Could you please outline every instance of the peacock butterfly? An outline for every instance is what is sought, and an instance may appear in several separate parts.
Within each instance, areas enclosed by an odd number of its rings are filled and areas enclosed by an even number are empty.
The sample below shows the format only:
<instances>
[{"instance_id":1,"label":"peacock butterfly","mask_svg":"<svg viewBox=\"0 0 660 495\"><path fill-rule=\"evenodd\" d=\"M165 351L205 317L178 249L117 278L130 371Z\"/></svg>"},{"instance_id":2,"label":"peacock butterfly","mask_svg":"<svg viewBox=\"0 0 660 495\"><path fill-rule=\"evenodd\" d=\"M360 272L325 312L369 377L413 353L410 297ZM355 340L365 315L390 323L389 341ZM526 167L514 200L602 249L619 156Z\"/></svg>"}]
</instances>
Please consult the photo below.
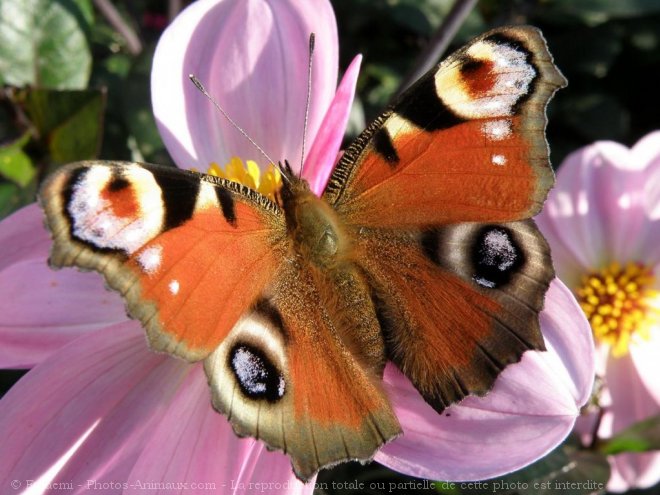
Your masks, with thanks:
<instances>
[{"instance_id":1,"label":"peacock butterfly","mask_svg":"<svg viewBox=\"0 0 660 495\"><path fill-rule=\"evenodd\" d=\"M321 198L314 195L306 182L284 167L285 180L275 201L239 183L194 172L147 164L95 161L70 164L50 175L39 196L54 240L50 261L54 267L72 266L99 271L124 298L130 315L143 323L151 348L193 362L202 360L211 387L213 407L227 416L237 434L258 438L290 455L296 475L305 481L321 468L348 459L370 459L381 445L400 434L400 426L380 383L386 361L391 359L437 412L471 394L485 395L506 365L519 361L526 350L544 348L538 317L553 271L548 245L530 218L539 211L554 180L544 135L546 103L565 80L555 67L539 30L529 27L500 28L480 36L426 74L356 139L339 161Z\"/></svg>"}]
</instances>

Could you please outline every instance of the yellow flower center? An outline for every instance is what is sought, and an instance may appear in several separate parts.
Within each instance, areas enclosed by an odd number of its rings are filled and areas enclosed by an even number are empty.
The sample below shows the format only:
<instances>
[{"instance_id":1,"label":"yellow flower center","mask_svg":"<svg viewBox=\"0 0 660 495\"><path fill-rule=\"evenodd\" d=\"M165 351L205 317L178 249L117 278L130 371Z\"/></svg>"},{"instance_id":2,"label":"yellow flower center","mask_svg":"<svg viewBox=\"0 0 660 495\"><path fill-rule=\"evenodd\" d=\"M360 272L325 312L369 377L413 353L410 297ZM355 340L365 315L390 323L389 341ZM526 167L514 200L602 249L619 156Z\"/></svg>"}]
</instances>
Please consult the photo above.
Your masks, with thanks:
<instances>
[{"instance_id":1,"label":"yellow flower center","mask_svg":"<svg viewBox=\"0 0 660 495\"><path fill-rule=\"evenodd\" d=\"M629 262L624 268L615 262L606 267L584 276L577 291L578 300L591 325L595 338L610 345L614 356L619 357L627 354L631 338L650 339L650 329L660 321L660 308L657 304L660 293L653 288L654 276L651 269L639 263Z\"/></svg>"},{"instance_id":2,"label":"yellow flower center","mask_svg":"<svg viewBox=\"0 0 660 495\"><path fill-rule=\"evenodd\" d=\"M222 178L239 183L248 187L275 201L275 194L280 188L282 183L281 174L278 168L271 163L263 173L257 163L251 160L246 160L245 163L238 157L233 157L223 168L213 161L206 173Z\"/></svg>"}]
</instances>

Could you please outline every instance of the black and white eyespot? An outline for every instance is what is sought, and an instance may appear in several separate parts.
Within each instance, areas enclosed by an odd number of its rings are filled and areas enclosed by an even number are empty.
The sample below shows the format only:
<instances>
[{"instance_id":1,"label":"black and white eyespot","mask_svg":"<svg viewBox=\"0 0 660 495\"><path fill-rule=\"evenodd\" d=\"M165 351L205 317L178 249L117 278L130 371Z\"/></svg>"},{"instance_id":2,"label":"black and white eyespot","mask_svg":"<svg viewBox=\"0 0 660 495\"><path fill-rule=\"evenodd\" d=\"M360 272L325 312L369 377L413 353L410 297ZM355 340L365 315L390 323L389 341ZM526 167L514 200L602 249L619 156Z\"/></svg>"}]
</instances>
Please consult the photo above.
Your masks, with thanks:
<instances>
[{"instance_id":1,"label":"black and white eyespot","mask_svg":"<svg viewBox=\"0 0 660 495\"><path fill-rule=\"evenodd\" d=\"M230 367L243 394L252 399L259 400L263 399L269 402L276 402L282 398L286 390L285 379L281 372L268 356L258 348L248 343L236 342L228 354Z\"/></svg>"},{"instance_id":2,"label":"black and white eyespot","mask_svg":"<svg viewBox=\"0 0 660 495\"><path fill-rule=\"evenodd\" d=\"M275 408L292 399L292 388L289 380L287 352L288 333L279 311L265 298L256 303L252 310L241 318L216 350L211 353L204 361L204 367L211 388L213 405L219 411L231 418L233 426L244 425L240 432L244 435L257 435L255 428L259 422L259 412L265 408Z\"/></svg>"},{"instance_id":3,"label":"black and white eyespot","mask_svg":"<svg viewBox=\"0 0 660 495\"><path fill-rule=\"evenodd\" d=\"M457 116L468 119L479 119L503 117L513 115L517 104L529 94L539 72L533 64L531 52L518 41L502 36L494 35L471 44L456 64L447 67L436 74L436 87L437 93L443 101ZM484 130L485 135L489 136L488 130Z\"/></svg>"},{"instance_id":4,"label":"black and white eyespot","mask_svg":"<svg viewBox=\"0 0 660 495\"><path fill-rule=\"evenodd\" d=\"M420 246L427 258L436 264L451 270L465 280L473 283L485 289L497 289L509 284L516 275L523 274L527 277L535 277L545 269L540 262L544 257L547 250L542 238L533 225L523 222L514 222L506 224L459 223L426 231L420 237Z\"/></svg>"},{"instance_id":5,"label":"black and white eyespot","mask_svg":"<svg viewBox=\"0 0 660 495\"><path fill-rule=\"evenodd\" d=\"M73 237L97 248L121 250L130 255L162 231L164 219L164 210L161 189L150 171L137 165L120 167L99 165L81 169L79 173L72 175L66 205L66 212L71 224L71 233Z\"/></svg>"},{"instance_id":6,"label":"black and white eyespot","mask_svg":"<svg viewBox=\"0 0 660 495\"><path fill-rule=\"evenodd\" d=\"M514 238L511 231L501 226L487 226L480 229L475 238L471 253L473 273L472 278L479 285L486 288L495 288L505 284L510 280L511 276L519 270L524 260L524 253Z\"/></svg>"}]
</instances>

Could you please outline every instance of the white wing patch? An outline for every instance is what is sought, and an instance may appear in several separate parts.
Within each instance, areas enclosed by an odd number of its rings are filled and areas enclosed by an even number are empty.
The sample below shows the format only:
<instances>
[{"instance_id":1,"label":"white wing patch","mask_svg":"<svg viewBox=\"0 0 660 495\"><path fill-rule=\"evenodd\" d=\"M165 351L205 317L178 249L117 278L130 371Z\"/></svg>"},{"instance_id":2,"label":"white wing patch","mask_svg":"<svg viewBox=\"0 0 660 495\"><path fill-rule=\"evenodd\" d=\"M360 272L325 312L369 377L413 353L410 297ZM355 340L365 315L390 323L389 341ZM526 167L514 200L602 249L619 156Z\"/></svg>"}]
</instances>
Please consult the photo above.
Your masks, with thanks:
<instances>
[{"instance_id":1,"label":"white wing patch","mask_svg":"<svg viewBox=\"0 0 660 495\"><path fill-rule=\"evenodd\" d=\"M487 139L494 141L500 141L512 135L512 122L508 119L497 120L487 121L482 124L481 129Z\"/></svg>"},{"instance_id":2,"label":"white wing patch","mask_svg":"<svg viewBox=\"0 0 660 495\"><path fill-rule=\"evenodd\" d=\"M149 275L152 275L156 273L162 264L162 247L158 245L153 245L143 250L137 257L137 261L144 272Z\"/></svg>"},{"instance_id":3,"label":"white wing patch","mask_svg":"<svg viewBox=\"0 0 660 495\"><path fill-rule=\"evenodd\" d=\"M215 186L205 181L200 181L200 187L195 207L195 210L210 209L212 208L215 209L219 208L219 204L216 192Z\"/></svg>"},{"instance_id":4,"label":"white wing patch","mask_svg":"<svg viewBox=\"0 0 660 495\"><path fill-rule=\"evenodd\" d=\"M521 97L529 93L531 84L537 75L536 69L527 61L528 53L522 47L518 49L514 46L494 41L483 40L470 46L459 62L438 71L435 77L436 91L444 103L457 115L466 119L476 119L509 116L514 114L514 107Z\"/></svg>"},{"instance_id":5,"label":"white wing patch","mask_svg":"<svg viewBox=\"0 0 660 495\"><path fill-rule=\"evenodd\" d=\"M492 156L492 163L495 165L502 166L506 164L507 160L505 156L500 154L497 154Z\"/></svg>"},{"instance_id":6,"label":"white wing patch","mask_svg":"<svg viewBox=\"0 0 660 495\"><path fill-rule=\"evenodd\" d=\"M176 295L179 293L180 287L180 283L176 280L172 280L168 285L169 290L172 295Z\"/></svg>"},{"instance_id":7,"label":"white wing patch","mask_svg":"<svg viewBox=\"0 0 660 495\"><path fill-rule=\"evenodd\" d=\"M72 232L74 236L99 248L124 250L129 256L162 231L164 220L164 211L161 190L150 171L138 166L123 168L121 177L116 175L115 169L102 166L92 166L73 184L71 199L68 205L68 211L72 224Z\"/></svg>"}]
</instances>

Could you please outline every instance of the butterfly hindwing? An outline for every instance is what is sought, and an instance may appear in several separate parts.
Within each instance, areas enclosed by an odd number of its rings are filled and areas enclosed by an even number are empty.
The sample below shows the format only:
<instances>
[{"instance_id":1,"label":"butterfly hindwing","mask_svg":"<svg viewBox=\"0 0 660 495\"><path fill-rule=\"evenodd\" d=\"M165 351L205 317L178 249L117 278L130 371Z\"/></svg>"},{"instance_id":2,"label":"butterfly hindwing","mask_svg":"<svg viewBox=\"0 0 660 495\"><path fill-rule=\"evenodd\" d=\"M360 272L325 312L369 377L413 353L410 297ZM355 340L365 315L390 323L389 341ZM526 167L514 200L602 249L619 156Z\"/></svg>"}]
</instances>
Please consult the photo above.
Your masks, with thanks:
<instances>
[{"instance_id":1,"label":"butterfly hindwing","mask_svg":"<svg viewBox=\"0 0 660 495\"><path fill-rule=\"evenodd\" d=\"M402 95L394 106L368 127L344 153L331 177L324 196L340 213L347 223L361 226L402 228L470 221L487 222L512 221L531 217L538 212L554 179L548 160L548 151L544 133L546 123L545 108L550 96L566 82L554 65L539 30L529 27L515 27L492 31L477 38L433 69Z\"/></svg>"},{"instance_id":2,"label":"butterfly hindwing","mask_svg":"<svg viewBox=\"0 0 660 495\"><path fill-rule=\"evenodd\" d=\"M234 183L168 167L118 162L80 162L63 167L44 184L40 196L54 240L50 261L55 267L74 266L101 272L109 285L125 298L129 314L144 324L152 349L170 353L190 361L201 360L216 348L242 314L258 296L270 280L277 264L277 247L283 245L284 221L276 206L262 196Z\"/></svg>"},{"instance_id":3,"label":"butterfly hindwing","mask_svg":"<svg viewBox=\"0 0 660 495\"><path fill-rule=\"evenodd\" d=\"M322 467L349 459L369 460L380 446L400 433L399 424L380 386L385 355L378 321L365 283L358 274L350 271L339 274L331 280L320 280L306 264L284 263L258 303L245 315L219 347L204 363L212 392L214 407L228 416L238 434L262 439L272 448L283 450L291 456L294 470L299 478L307 480ZM361 302L358 315L345 306ZM357 332L352 338L346 338L346 329ZM339 318L338 311L345 313Z\"/></svg>"},{"instance_id":4,"label":"butterfly hindwing","mask_svg":"<svg viewBox=\"0 0 660 495\"><path fill-rule=\"evenodd\" d=\"M543 297L554 274L548 247L531 220L501 224L462 223L444 226L414 233L383 230L364 232L357 249L357 255L375 290L376 305L390 359L395 363L417 388L428 403L439 411L471 394L483 395L490 390L499 373L509 364L519 361L524 351L545 349L539 326L538 315L543 306Z\"/></svg>"}]
</instances>

